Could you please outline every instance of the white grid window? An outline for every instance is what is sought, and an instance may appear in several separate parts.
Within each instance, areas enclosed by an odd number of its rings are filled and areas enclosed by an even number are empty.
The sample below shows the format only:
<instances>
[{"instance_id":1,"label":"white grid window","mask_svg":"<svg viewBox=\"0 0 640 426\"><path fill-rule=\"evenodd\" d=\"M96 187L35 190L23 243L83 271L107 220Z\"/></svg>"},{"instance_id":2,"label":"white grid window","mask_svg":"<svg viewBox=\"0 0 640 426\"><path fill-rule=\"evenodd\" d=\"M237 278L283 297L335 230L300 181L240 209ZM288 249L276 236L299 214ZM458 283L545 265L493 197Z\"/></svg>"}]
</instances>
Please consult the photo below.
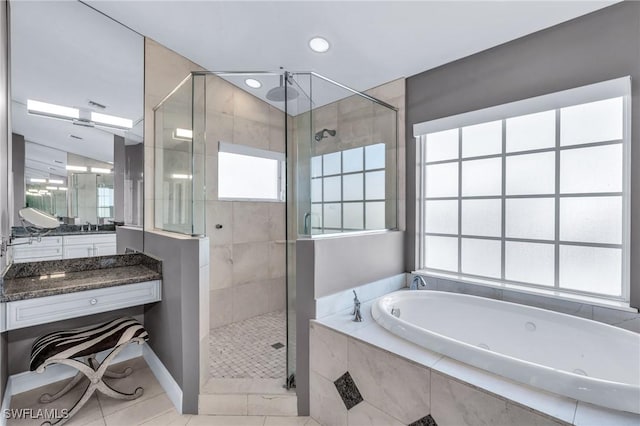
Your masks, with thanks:
<instances>
[{"instance_id":1,"label":"white grid window","mask_svg":"<svg viewBox=\"0 0 640 426\"><path fill-rule=\"evenodd\" d=\"M385 229L385 196L386 192L385 175L385 143L372 145L311 157L311 191L312 211L309 219L312 234Z\"/></svg>"},{"instance_id":2,"label":"white grid window","mask_svg":"<svg viewBox=\"0 0 640 426\"><path fill-rule=\"evenodd\" d=\"M98 217L103 218L110 218L114 217L113 211L114 205L114 189L107 187L98 187L97 195L98 199L97 198L98 204L97 209Z\"/></svg>"},{"instance_id":3,"label":"white grid window","mask_svg":"<svg viewBox=\"0 0 640 426\"><path fill-rule=\"evenodd\" d=\"M629 143L630 114L629 107L630 80L624 78L416 125L414 131L417 137L421 167L420 183L421 199L417 207L420 220L420 269L501 284L512 284L628 301Z\"/></svg>"}]
</instances>

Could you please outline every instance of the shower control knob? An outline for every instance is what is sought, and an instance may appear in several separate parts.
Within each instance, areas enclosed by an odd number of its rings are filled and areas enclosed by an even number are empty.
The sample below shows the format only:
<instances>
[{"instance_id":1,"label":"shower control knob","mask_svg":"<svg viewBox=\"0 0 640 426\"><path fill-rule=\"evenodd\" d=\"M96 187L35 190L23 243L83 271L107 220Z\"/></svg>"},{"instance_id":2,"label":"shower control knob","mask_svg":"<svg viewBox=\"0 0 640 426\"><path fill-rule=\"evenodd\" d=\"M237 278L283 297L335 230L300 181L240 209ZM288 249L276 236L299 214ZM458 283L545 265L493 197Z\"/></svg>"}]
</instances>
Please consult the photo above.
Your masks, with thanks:
<instances>
[{"instance_id":1,"label":"shower control knob","mask_svg":"<svg viewBox=\"0 0 640 426\"><path fill-rule=\"evenodd\" d=\"M221 224L216 224L215 227L217 229L222 229L223 227L223 225Z\"/></svg>"}]
</instances>

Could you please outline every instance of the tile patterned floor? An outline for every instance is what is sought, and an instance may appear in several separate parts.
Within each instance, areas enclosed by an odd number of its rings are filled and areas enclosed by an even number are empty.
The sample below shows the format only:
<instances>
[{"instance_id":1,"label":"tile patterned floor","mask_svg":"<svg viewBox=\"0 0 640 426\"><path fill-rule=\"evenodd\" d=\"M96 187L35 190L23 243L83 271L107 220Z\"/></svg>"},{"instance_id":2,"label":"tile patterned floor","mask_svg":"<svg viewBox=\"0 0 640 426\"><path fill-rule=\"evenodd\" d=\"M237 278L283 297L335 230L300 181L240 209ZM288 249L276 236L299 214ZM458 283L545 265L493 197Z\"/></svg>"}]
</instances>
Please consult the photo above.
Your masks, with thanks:
<instances>
[{"instance_id":1,"label":"tile patterned floor","mask_svg":"<svg viewBox=\"0 0 640 426\"><path fill-rule=\"evenodd\" d=\"M131 366L134 370L133 374L125 379L109 380L110 384L120 390L132 391L136 386L142 386L145 391L141 397L133 401L114 400L101 394L96 395L65 425L72 426L203 426L318 426L320 425L310 417L246 416L228 416L182 415L177 412L151 371L142 358L135 358L115 367ZM11 402L11 409L32 409L35 413L38 409L69 408L84 389L75 389L64 397L54 403L48 404L39 404L38 399L42 393L54 391L63 386L64 382L59 382L13 396ZM17 420L9 419L8 425L17 426L40 425L43 420Z\"/></svg>"},{"instance_id":2,"label":"tile patterned floor","mask_svg":"<svg viewBox=\"0 0 640 426\"><path fill-rule=\"evenodd\" d=\"M286 377L286 320L284 311L276 311L210 330L210 370L212 378L268 378L281 379ZM284 345L279 347L278 343Z\"/></svg>"}]
</instances>

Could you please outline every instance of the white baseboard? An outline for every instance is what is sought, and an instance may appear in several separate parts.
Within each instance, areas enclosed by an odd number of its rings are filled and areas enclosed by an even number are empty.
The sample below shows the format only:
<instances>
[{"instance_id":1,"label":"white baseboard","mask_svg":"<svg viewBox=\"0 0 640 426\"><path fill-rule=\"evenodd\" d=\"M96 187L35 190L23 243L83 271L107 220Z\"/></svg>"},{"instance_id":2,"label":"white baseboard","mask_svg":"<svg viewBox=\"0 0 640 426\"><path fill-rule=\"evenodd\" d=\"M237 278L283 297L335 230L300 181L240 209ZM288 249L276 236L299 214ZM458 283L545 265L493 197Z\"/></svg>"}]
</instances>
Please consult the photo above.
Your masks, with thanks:
<instances>
[{"instance_id":1,"label":"white baseboard","mask_svg":"<svg viewBox=\"0 0 640 426\"><path fill-rule=\"evenodd\" d=\"M0 426L6 426L6 420L3 414L5 409L10 409L11 396L74 376L78 372L74 368L60 364L54 364L47 367L43 374L29 371L12 375L8 379L0 410ZM150 347L146 343L142 345L136 344L130 344L117 355L113 362L117 363L142 356L145 360L154 375L179 413L182 413L182 390L166 368ZM98 361L102 361L109 353L109 350L98 353L96 357Z\"/></svg>"},{"instance_id":2,"label":"white baseboard","mask_svg":"<svg viewBox=\"0 0 640 426\"><path fill-rule=\"evenodd\" d=\"M182 406L183 394L182 390L170 373L150 347L146 343L143 347L142 354L147 364L173 404L178 413L182 414Z\"/></svg>"}]
</instances>

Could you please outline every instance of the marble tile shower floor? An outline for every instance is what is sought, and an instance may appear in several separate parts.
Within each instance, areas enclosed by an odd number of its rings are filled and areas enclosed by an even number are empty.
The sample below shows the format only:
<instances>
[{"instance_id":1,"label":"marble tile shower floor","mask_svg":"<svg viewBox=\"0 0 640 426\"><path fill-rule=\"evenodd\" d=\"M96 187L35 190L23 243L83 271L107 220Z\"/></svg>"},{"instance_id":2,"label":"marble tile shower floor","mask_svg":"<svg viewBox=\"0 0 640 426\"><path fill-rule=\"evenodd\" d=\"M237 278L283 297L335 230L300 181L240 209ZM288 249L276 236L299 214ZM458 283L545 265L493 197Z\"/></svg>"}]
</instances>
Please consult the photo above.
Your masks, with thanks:
<instances>
[{"instance_id":1,"label":"marble tile shower floor","mask_svg":"<svg viewBox=\"0 0 640 426\"><path fill-rule=\"evenodd\" d=\"M210 378L241 378L264 379L278 379L283 380L286 376L286 320L285 311L275 311L210 330Z\"/></svg>"}]
</instances>

